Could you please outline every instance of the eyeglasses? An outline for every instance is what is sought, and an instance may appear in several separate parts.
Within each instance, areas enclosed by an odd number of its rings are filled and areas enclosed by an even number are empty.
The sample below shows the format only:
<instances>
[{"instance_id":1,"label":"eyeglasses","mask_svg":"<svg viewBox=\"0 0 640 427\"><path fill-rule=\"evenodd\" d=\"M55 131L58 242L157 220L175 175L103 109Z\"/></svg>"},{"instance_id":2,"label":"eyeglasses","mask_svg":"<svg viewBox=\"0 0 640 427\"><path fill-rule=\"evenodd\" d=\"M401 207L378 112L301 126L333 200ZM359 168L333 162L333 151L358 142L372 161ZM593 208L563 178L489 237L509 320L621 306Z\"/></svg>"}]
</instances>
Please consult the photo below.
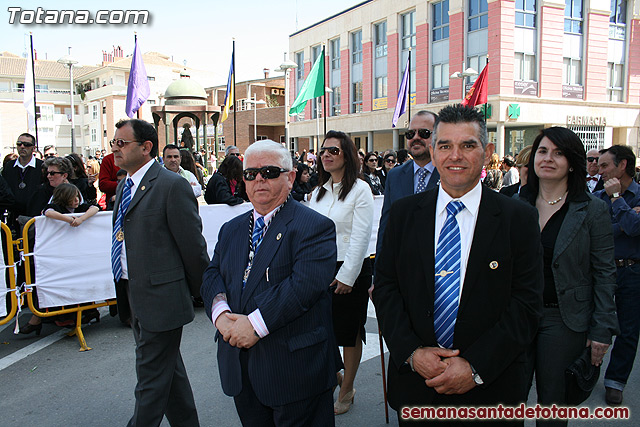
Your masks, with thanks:
<instances>
[{"instance_id":1,"label":"eyeglasses","mask_svg":"<svg viewBox=\"0 0 640 427\"><path fill-rule=\"evenodd\" d=\"M273 179L277 178L282 174L280 173L289 172L287 169L284 169L277 166L267 166L260 168L248 168L243 171L243 176L246 181L252 181L256 179L259 173L264 179Z\"/></svg>"},{"instance_id":2,"label":"eyeglasses","mask_svg":"<svg viewBox=\"0 0 640 427\"><path fill-rule=\"evenodd\" d=\"M386 158L385 161L386 163L395 164L396 162L397 161L391 158Z\"/></svg>"},{"instance_id":3,"label":"eyeglasses","mask_svg":"<svg viewBox=\"0 0 640 427\"><path fill-rule=\"evenodd\" d=\"M120 148L122 148L126 145L132 142L136 142L140 144L145 141L128 141L121 139L113 139L109 141L110 146L112 149L114 145L116 145Z\"/></svg>"},{"instance_id":4,"label":"eyeglasses","mask_svg":"<svg viewBox=\"0 0 640 427\"><path fill-rule=\"evenodd\" d=\"M240 155L240 153L230 153L227 155L239 157Z\"/></svg>"},{"instance_id":5,"label":"eyeglasses","mask_svg":"<svg viewBox=\"0 0 640 427\"><path fill-rule=\"evenodd\" d=\"M47 171L47 176L55 176L57 174L63 174L66 172L54 171Z\"/></svg>"},{"instance_id":6,"label":"eyeglasses","mask_svg":"<svg viewBox=\"0 0 640 427\"><path fill-rule=\"evenodd\" d=\"M591 163L592 162L597 162L599 158L600 157L587 157L587 162Z\"/></svg>"},{"instance_id":7,"label":"eyeglasses","mask_svg":"<svg viewBox=\"0 0 640 427\"><path fill-rule=\"evenodd\" d=\"M418 129L417 132L420 138L425 139L427 139L431 137L432 133L432 131L428 129ZM416 134L416 130L410 129L405 132L405 138L409 140L414 138L415 134Z\"/></svg>"},{"instance_id":8,"label":"eyeglasses","mask_svg":"<svg viewBox=\"0 0 640 427\"><path fill-rule=\"evenodd\" d=\"M16 144L17 147L19 147L23 146L28 148L29 147L34 147L32 146L36 145L30 142L27 142L17 141Z\"/></svg>"},{"instance_id":9,"label":"eyeglasses","mask_svg":"<svg viewBox=\"0 0 640 427\"><path fill-rule=\"evenodd\" d=\"M340 148L333 146L329 147L321 147L318 153L319 156L321 156L326 152L328 151L331 155L336 156L340 154Z\"/></svg>"}]
</instances>

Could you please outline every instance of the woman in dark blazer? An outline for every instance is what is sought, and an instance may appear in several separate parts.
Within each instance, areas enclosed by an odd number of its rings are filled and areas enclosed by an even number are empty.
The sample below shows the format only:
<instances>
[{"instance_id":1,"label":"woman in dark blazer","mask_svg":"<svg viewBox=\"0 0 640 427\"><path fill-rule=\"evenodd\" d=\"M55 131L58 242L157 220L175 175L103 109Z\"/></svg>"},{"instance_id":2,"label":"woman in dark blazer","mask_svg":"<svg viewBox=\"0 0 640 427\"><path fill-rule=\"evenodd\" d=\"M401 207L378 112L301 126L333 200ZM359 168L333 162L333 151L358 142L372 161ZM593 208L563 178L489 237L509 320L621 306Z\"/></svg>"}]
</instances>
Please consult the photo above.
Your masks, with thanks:
<instances>
[{"instance_id":1,"label":"woman in dark blazer","mask_svg":"<svg viewBox=\"0 0 640 427\"><path fill-rule=\"evenodd\" d=\"M528 182L519 195L538 209L544 255L544 314L531 350L531 373L535 372L538 403L547 406L554 404L565 406L565 369L580 356L586 346L591 347L591 363L599 367L617 329L617 321L614 294L616 285L612 228L607 205L586 190L586 155L581 140L570 130L560 127L543 129L534 142L528 168ZM558 425L566 425L567 421L556 420Z\"/></svg>"},{"instance_id":2,"label":"woman in dark blazer","mask_svg":"<svg viewBox=\"0 0 640 427\"><path fill-rule=\"evenodd\" d=\"M226 204L232 206L240 204L245 201L244 192L244 183L242 180L242 161L236 156L227 156L221 164L217 172L213 174L207 183L205 194L205 201L209 204Z\"/></svg>"}]
</instances>

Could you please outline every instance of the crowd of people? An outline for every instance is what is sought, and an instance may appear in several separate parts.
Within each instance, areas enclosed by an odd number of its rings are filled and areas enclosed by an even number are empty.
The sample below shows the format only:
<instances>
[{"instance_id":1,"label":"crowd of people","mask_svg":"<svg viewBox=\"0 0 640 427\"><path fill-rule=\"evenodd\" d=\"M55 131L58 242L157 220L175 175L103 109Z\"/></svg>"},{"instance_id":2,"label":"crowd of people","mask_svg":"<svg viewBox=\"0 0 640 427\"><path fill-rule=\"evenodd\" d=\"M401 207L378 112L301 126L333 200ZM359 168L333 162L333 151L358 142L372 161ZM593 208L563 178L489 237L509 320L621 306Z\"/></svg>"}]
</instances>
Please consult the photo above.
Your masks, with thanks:
<instances>
[{"instance_id":1,"label":"crowd of people","mask_svg":"<svg viewBox=\"0 0 640 427\"><path fill-rule=\"evenodd\" d=\"M136 119L118 122L110 153L98 159L99 171L77 156L47 156L44 162L34 157L35 139L29 134L20 135L16 144L19 157L5 162L0 181L1 204L9 210L8 222L18 228L22 217L44 214L78 227L99 210L94 178L113 212L112 266L121 320L132 326L136 345L136 404L130 425L159 425L164 415L172 425L199 425L196 406L180 352L181 328L193 319L195 302L201 297L206 314L216 328L218 366L223 393L233 397L242 425L335 425L335 416L349 411L356 400L355 381L362 353L369 297L375 306L377 319L389 350L388 397L401 425L411 424L403 408L415 406L516 406L526 401L534 381L540 405L569 405L568 390L574 386L564 371L586 352L590 364L598 370L610 346L613 350L604 377L607 404L620 406L637 350L640 325L637 314L640 261L640 188L636 180L636 156L628 146L585 151L583 142L569 128L545 127L530 146L500 159L488 137L485 120L477 110L457 104L437 112L420 111L412 117L405 135L407 150L363 153L343 131L328 131L318 149L293 155L278 142L257 140L242 155L237 147L229 146L217 171L205 183L191 151L167 144L159 165L157 133L151 124ZM202 194L208 204L237 205L249 200L254 208L222 225L211 260L207 255L196 198ZM374 216L374 196L384 195L374 262L368 252ZM40 332L40 319L32 318L21 333Z\"/></svg>"}]
</instances>

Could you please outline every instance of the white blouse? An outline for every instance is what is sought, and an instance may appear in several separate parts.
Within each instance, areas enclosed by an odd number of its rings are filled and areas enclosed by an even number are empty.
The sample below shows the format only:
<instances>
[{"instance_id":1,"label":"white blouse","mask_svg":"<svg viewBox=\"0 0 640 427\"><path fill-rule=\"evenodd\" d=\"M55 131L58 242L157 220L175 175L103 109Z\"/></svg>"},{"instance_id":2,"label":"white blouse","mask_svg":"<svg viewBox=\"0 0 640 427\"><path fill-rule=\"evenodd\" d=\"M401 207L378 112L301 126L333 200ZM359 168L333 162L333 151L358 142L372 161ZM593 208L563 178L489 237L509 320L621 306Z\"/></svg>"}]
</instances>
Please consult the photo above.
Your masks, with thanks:
<instances>
[{"instance_id":1,"label":"white blouse","mask_svg":"<svg viewBox=\"0 0 640 427\"><path fill-rule=\"evenodd\" d=\"M338 200L342 184L338 183L334 185L331 179L323 186L327 191L321 200L317 201L318 187L313 192L308 206L329 218L335 223L337 239L337 261L344 261L336 276L337 280L349 286L353 285L360 272L363 261L368 254L367 252L371 235L374 210L373 197L370 187L365 181L358 179L344 200Z\"/></svg>"}]
</instances>

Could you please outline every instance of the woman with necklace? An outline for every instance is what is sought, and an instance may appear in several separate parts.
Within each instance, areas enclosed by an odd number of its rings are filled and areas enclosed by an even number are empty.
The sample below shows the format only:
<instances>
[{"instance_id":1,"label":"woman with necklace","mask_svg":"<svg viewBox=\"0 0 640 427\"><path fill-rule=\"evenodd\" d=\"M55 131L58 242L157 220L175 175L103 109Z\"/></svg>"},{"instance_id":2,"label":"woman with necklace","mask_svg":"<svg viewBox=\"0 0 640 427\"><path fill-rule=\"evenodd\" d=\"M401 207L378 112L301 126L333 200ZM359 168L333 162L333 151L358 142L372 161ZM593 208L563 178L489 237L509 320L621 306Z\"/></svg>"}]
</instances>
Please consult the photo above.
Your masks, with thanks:
<instances>
[{"instance_id":1,"label":"woman with necklace","mask_svg":"<svg viewBox=\"0 0 640 427\"><path fill-rule=\"evenodd\" d=\"M544 307L543 316L529 356L531 376L535 373L538 403L547 406L554 404L567 407L566 397L565 369L579 358L586 347L590 347L592 364L599 367L617 329L617 320L613 295L616 287L612 226L606 203L590 194L586 185L586 154L582 143L575 133L561 126L543 129L534 142L529 160L527 185L521 189L520 198L534 205L538 211L544 262ZM552 420L553 425L566 425L568 420Z\"/></svg>"}]
</instances>

